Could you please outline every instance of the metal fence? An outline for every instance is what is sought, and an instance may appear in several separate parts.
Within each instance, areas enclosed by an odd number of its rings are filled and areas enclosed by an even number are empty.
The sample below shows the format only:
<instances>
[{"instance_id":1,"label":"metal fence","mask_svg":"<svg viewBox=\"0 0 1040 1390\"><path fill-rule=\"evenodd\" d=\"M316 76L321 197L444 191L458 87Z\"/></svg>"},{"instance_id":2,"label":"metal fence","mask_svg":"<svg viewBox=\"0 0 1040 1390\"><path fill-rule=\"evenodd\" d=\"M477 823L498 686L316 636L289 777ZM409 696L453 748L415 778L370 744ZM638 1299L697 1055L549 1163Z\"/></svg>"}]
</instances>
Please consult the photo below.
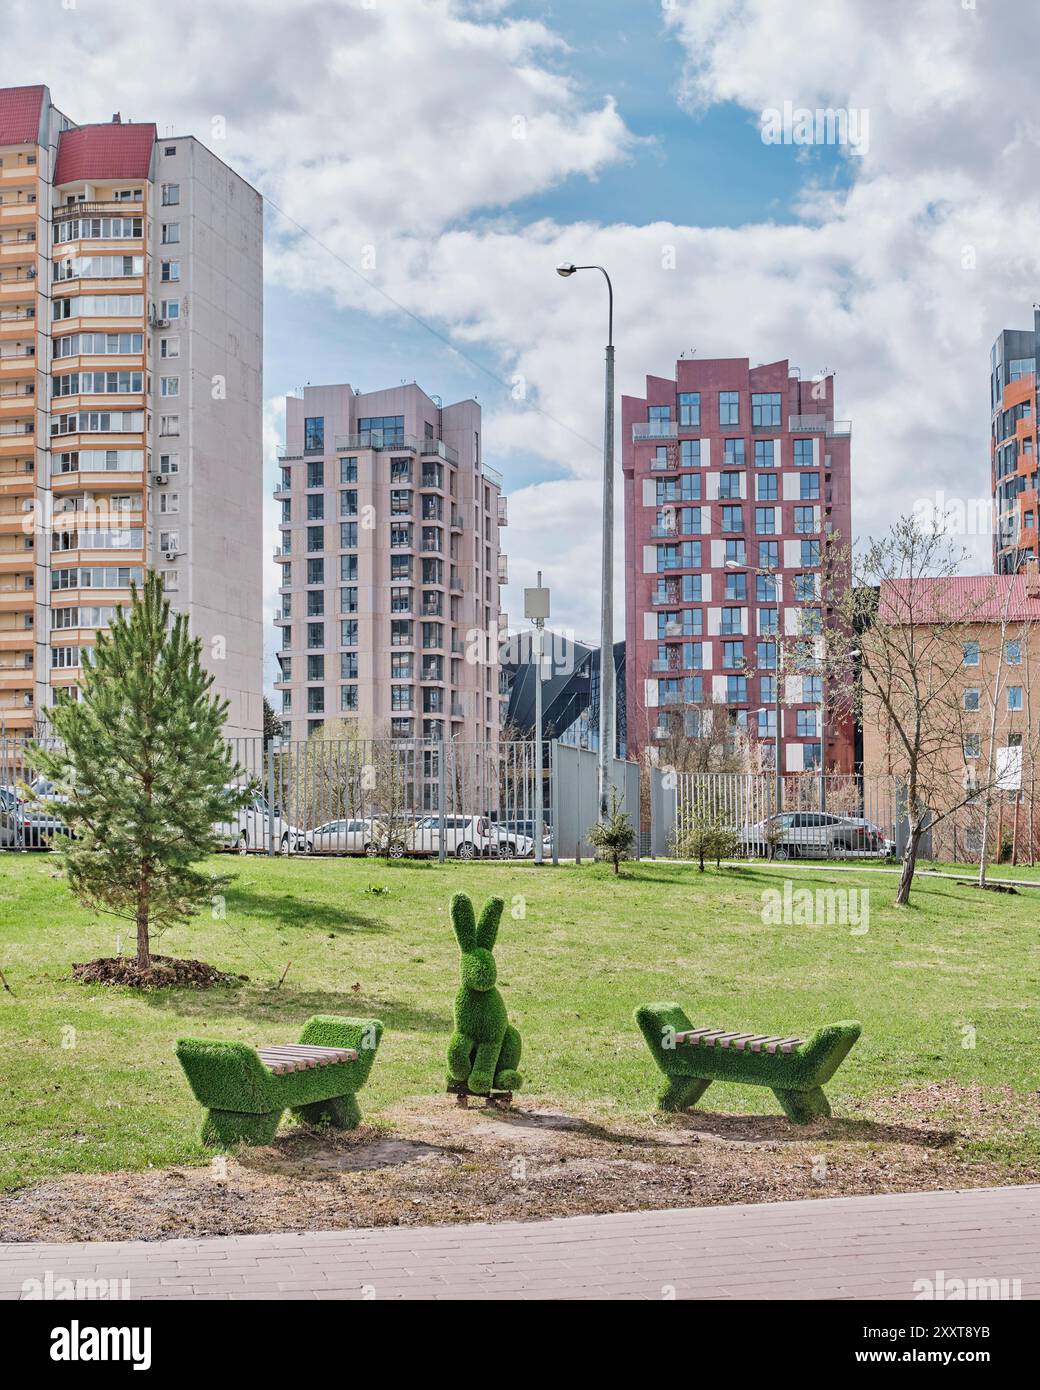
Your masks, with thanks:
<instances>
[{"instance_id":1,"label":"metal fence","mask_svg":"<svg viewBox=\"0 0 1040 1390\"><path fill-rule=\"evenodd\" d=\"M778 787L772 774L681 774L676 778L670 852L674 853L698 826L719 825L737 836L739 852L752 856L844 858L853 857L878 857L902 851L902 826L898 781L895 777L804 773L784 775Z\"/></svg>"},{"instance_id":2,"label":"metal fence","mask_svg":"<svg viewBox=\"0 0 1040 1390\"><path fill-rule=\"evenodd\" d=\"M596 820L596 754L545 741L540 775L534 740L493 742L330 739L315 737L303 742L237 739L228 744L237 768L236 783L252 793L246 806L217 831L224 847L249 852L320 855L377 853L464 858L532 857L535 852L537 808L541 800L544 859L592 853L586 834ZM0 739L0 789L4 789L6 811L0 808L0 849L41 847L60 827L60 803L48 818L26 791L36 778L27 758L28 739ZM614 761L612 779L635 826L639 824L639 770L636 764ZM22 826L35 816L38 828L30 835Z\"/></svg>"}]
</instances>

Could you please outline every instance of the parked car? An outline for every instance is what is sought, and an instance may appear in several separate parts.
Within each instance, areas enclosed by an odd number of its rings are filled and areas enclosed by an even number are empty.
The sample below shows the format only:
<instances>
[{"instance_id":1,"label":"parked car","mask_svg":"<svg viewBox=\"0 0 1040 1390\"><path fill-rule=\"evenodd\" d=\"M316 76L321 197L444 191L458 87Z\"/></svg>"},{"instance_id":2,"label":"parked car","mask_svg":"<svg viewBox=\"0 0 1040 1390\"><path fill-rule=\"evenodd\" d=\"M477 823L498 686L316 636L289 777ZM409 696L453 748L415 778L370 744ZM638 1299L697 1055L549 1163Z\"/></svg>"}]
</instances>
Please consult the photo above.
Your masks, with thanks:
<instances>
[{"instance_id":1,"label":"parked car","mask_svg":"<svg viewBox=\"0 0 1040 1390\"><path fill-rule=\"evenodd\" d=\"M746 855L771 855L778 860L799 857L839 857L846 854L863 853L883 856L891 853L892 844L878 827L863 818L847 817L818 812L784 812L743 828L738 837L741 851Z\"/></svg>"},{"instance_id":2,"label":"parked car","mask_svg":"<svg viewBox=\"0 0 1040 1390\"><path fill-rule=\"evenodd\" d=\"M533 852L533 843L529 838L507 830L500 830L485 816L434 816L425 817L418 821L412 831L408 847L411 852L423 855L439 855L443 836L445 854L468 861L480 857L527 857Z\"/></svg>"},{"instance_id":3,"label":"parked car","mask_svg":"<svg viewBox=\"0 0 1040 1390\"><path fill-rule=\"evenodd\" d=\"M0 846L5 848L50 849L54 837L69 833L58 812L50 806L45 792L49 785L34 784L34 800L25 799L10 787L0 788ZM55 805L60 804L62 798L52 797Z\"/></svg>"},{"instance_id":4,"label":"parked car","mask_svg":"<svg viewBox=\"0 0 1040 1390\"><path fill-rule=\"evenodd\" d=\"M277 806L272 812L266 797L257 791L247 805L236 813L233 820L214 826L214 833L223 846L244 853L254 850L266 851L273 837L275 848L283 853L302 848L305 842L304 832L286 822ZM226 790L235 791L241 790L230 785Z\"/></svg>"},{"instance_id":5,"label":"parked car","mask_svg":"<svg viewBox=\"0 0 1040 1390\"><path fill-rule=\"evenodd\" d=\"M327 822L306 832L301 847L309 853L326 854L373 854L378 852L378 828L371 818L346 818Z\"/></svg>"},{"instance_id":6,"label":"parked car","mask_svg":"<svg viewBox=\"0 0 1040 1390\"><path fill-rule=\"evenodd\" d=\"M512 841L519 840L530 841L533 854L536 831L535 820L510 820L493 822L492 826L499 838ZM552 856L552 833L547 819L543 823L543 856Z\"/></svg>"}]
</instances>

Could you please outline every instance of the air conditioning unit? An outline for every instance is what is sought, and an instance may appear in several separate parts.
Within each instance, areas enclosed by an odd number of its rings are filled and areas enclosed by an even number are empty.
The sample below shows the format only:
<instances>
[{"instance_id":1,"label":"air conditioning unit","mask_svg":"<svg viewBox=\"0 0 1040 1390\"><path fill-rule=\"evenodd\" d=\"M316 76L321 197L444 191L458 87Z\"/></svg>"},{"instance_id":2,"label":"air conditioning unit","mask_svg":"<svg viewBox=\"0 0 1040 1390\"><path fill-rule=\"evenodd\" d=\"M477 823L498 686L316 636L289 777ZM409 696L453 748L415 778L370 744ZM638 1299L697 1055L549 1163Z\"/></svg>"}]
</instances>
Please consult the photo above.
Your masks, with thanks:
<instances>
[{"instance_id":1,"label":"air conditioning unit","mask_svg":"<svg viewBox=\"0 0 1040 1390\"><path fill-rule=\"evenodd\" d=\"M151 480L155 485L160 486L166 485L168 481L168 475L161 472L154 472L149 475Z\"/></svg>"},{"instance_id":2,"label":"air conditioning unit","mask_svg":"<svg viewBox=\"0 0 1040 1390\"><path fill-rule=\"evenodd\" d=\"M170 327L170 320L154 316L150 318L150 327L157 329L164 329Z\"/></svg>"},{"instance_id":3,"label":"air conditioning unit","mask_svg":"<svg viewBox=\"0 0 1040 1390\"><path fill-rule=\"evenodd\" d=\"M165 551L165 559L171 562L177 559L181 554L181 552L175 551Z\"/></svg>"}]
</instances>

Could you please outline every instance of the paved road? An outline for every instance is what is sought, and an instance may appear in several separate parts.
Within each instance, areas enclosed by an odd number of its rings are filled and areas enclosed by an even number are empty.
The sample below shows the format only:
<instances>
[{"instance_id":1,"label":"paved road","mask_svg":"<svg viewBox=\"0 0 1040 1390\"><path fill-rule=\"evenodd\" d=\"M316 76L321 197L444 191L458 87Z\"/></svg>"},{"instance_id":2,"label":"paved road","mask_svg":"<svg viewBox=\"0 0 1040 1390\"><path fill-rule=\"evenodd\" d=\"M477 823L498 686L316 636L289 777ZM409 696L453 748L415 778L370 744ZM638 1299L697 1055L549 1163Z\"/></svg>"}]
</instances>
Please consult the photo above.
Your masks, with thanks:
<instances>
[{"instance_id":1,"label":"paved road","mask_svg":"<svg viewBox=\"0 0 1040 1390\"><path fill-rule=\"evenodd\" d=\"M916 1298L916 1281L942 1281L948 1299L957 1279L1006 1280L1005 1294L1040 1298L1040 1185L1005 1188L844 1198L577 1217L539 1222L391 1228L150 1242L0 1245L0 1298L24 1298L27 1279L48 1288L61 1279L128 1280L124 1296L140 1299L165 1298L421 1299L668 1298Z\"/></svg>"}]
</instances>

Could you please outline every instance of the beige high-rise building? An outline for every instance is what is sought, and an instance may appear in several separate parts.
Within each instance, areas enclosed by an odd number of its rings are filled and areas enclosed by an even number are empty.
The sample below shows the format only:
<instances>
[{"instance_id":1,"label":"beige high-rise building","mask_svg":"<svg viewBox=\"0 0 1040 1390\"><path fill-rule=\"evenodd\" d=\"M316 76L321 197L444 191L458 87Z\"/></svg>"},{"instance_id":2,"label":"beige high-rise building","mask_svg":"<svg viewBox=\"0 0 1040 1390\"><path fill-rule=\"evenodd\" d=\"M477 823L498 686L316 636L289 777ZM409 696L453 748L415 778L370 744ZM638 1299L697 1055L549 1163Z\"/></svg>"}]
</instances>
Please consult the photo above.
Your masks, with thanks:
<instances>
[{"instance_id":1,"label":"beige high-rise building","mask_svg":"<svg viewBox=\"0 0 1040 1390\"><path fill-rule=\"evenodd\" d=\"M282 720L286 736L303 740L329 720L351 718L366 737L455 739L496 743L506 701L499 688L498 634L507 624L499 603L499 586L506 582L506 558L500 550L500 530L507 520L500 476L482 462L480 405L470 399L443 407L413 384L362 394L345 385L311 387L287 401L286 440L276 498L281 506L281 545L275 557L282 567L279 664Z\"/></svg>"},{"instance_id":2,"label":"beige high-rise building","mask_svg":"<svg viewBox=\"0 0 1040 1390\"><path fill-rule=\"evenodd\" d=\"M193 137L159 138L153 123L109 122L78 127L52 105L46 86L0 89L0 731L25 733L44 720L57 688L76 691L83 653L149 567L159 571L174 610L187 612L219 694L229 700L228 735L258 734L262 726L262 449L261 445L262 205L259 194Z\"/></svg>"}]
</instances>

